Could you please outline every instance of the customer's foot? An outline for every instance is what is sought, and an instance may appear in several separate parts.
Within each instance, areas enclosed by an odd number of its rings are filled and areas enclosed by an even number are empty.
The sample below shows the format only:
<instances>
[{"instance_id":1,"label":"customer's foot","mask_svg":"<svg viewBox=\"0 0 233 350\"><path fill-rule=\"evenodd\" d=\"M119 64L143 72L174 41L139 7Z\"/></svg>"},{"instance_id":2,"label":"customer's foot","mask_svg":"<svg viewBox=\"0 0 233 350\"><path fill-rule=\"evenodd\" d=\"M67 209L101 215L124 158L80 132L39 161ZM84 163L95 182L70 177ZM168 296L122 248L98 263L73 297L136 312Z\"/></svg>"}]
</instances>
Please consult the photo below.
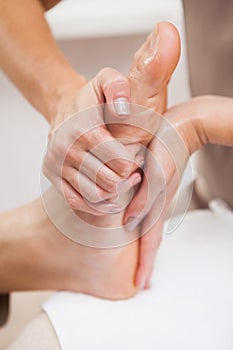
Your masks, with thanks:
<instances>
[{"instance_id":1,"label":"customer's foot","mask_svg":"<svg viewBox=\"0 0 233 350\"><path fill-rule=\"evenodd\" d=\"M150 121L151 130L155 129L158 125L156 118L156 114L160 115L165 112L167 103L167 85L179 60L180 54L180 40L178 31L172 24L165 22L156 25L153 31L135 54L133 60L129 74L130 87L131 93L131 103L137 105L150 109L156 112L156 113L151 115L151 120L145 119L145 128ZM112 134L118 138L123 138L134 139L135 133L135 128L130 126L124 126L123 121L118 125L110 126ZM138 130L140 136L140 141L144 144L152 139L152 134L144 133ZM139 112L144 110L139 108ZM130 121L130 117L125 120ZM139 124L143 127L143 123Z\"/></svg>"},{"instance_id":2,"label":"customer's foot","mask_svg":"<svg viewBox=\"0 0 233 350\"><path fill-rule=\"evenodd\" d=\"M120 248L104 249L90 248L77 244L58 234L54 233L57 238L53 239L53 234L46 233L46 241L51 243L51 257L55 267L58 259L63 267L63 272L67 274L67 289L75 290L105 298L116 299L127 298L133 295L136 291L134 281L137 264L138 254L138 240L125 246ZM170 23L160 23L135 55L129 76L131 87L132 102L150 108L160 113L164 112L166 105L166 98L167 84L178 61L179 57L180 47L179 36L176 29ZM93 226L100 227L116 227L121 224L124 213L122 212L118 214L96 217L92 215L81 213L78 215ZM111 130L116 137L126 137L129 139L135 136L135 128L130 126L115 125ZM152 136L147 133L140 133L140 141L146 145ZM68 265L67 260L68 258L74 261ZM124 227L121 230L124 235ZM54 229L51 224L52 232ZM61 288L64 288L61 283Z\"/></svg>"}]
</instances>

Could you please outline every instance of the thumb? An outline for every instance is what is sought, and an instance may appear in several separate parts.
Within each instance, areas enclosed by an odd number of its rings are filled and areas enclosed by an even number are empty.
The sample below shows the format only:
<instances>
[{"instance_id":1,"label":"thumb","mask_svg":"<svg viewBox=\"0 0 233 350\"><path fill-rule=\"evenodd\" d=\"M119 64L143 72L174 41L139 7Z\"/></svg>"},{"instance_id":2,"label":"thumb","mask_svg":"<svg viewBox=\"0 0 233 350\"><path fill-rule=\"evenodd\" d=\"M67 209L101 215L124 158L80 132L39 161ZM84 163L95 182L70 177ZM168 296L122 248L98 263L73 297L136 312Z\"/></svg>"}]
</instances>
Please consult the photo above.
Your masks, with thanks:
<instances>
[{"instance_id":1,"label":"thumb","mask_svg":"<svg viewBox=\"0 0 233 350\"><path fill-rule=\"evenodd\" d=\"M170 79L173 72L178 62L180 55L180 39L179 34L175 26L167 22L162 22L157 24L152 32L148 37L144 43L135 54L129 74L131 93L131 101L140 104L147 99L157 95L166 85Z\"/></svg>"}]
</instances>

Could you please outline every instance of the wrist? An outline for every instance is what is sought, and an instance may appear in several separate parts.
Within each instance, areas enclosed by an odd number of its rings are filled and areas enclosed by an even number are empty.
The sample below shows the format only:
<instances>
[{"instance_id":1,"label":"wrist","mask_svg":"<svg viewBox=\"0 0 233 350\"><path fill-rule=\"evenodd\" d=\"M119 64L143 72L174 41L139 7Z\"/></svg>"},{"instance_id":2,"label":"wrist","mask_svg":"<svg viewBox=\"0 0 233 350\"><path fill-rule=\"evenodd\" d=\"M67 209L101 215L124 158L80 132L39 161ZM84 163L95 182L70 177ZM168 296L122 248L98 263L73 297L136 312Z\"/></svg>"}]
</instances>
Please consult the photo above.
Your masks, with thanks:
<instances>
[{"instance_id":1,"label":"wrist","mask_svg":"<svg viewBox=\"0 0 233 350\"><path fill-rule=\"evenodd\" d=\"M51 70L47 75L45 80L40 79L38 83L40 87L41 93L36 95L33 91L34 98L37 100L33 103L40 112L44 115L50 126L53 126L56 122L57 117L66 112L67 106L71 105L74 98L77 93L86 83L86 81L84 77L73 70L73 68L66 62L58 63L60 62L55 62L50 64Z\"/></svg>"}]
</instances>

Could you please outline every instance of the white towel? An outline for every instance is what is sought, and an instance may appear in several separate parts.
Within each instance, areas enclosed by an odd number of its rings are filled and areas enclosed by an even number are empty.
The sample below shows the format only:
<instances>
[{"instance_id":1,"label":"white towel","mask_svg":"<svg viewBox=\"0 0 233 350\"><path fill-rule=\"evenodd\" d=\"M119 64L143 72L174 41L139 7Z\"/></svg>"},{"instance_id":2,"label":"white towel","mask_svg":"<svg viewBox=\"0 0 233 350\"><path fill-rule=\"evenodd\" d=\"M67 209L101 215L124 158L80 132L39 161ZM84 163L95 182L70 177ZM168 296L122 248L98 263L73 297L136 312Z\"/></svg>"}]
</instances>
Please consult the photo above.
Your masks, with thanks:
<instances>
[{"instance_id":1,"label":"white towel","mask_svg":"<svg viewBox=\"0 0 233 350\"><path fill-rule=\"evenodd\" d=\"M47 301L43 306L54 327L63 350L127 350L137 350L141 349L154 350L233 350L233 214L220 202L212 202L210 210L197 211L188 213L185 219L176 231L171 235L165 235L157 260L153 278L153 287L148 291L142 292L130 300L113 302L75 293L59 293Z\"/></svg>"}]
</instances>

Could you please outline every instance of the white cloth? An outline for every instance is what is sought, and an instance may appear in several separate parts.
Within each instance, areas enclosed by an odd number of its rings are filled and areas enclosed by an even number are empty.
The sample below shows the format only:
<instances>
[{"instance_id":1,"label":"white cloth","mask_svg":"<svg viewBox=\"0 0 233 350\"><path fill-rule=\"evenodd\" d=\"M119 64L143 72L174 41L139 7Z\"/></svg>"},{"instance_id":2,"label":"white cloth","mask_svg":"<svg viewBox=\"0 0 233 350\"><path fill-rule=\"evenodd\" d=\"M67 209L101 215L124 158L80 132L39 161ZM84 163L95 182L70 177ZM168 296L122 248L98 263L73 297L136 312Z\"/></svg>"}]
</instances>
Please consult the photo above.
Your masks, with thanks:
<instances>
[{"instance_id":1,"label":"white cloth","mask_svg":"<svg viewBox=\"0 0 233 350\"><path fill-rule=\"evenodd\" d=\"M197 211L188 213L183 222L172 235L165 235L156 263L156 267L153 277L153 287L148 291L142 292L130 300L113 302L84 295L64 292L57 294L49 300L43 306L54 327L63 350L137 350L141 349L154 350L233 350L233 214L220 202L212 202L210 210Z\"/></svg>"}]
</instances>

